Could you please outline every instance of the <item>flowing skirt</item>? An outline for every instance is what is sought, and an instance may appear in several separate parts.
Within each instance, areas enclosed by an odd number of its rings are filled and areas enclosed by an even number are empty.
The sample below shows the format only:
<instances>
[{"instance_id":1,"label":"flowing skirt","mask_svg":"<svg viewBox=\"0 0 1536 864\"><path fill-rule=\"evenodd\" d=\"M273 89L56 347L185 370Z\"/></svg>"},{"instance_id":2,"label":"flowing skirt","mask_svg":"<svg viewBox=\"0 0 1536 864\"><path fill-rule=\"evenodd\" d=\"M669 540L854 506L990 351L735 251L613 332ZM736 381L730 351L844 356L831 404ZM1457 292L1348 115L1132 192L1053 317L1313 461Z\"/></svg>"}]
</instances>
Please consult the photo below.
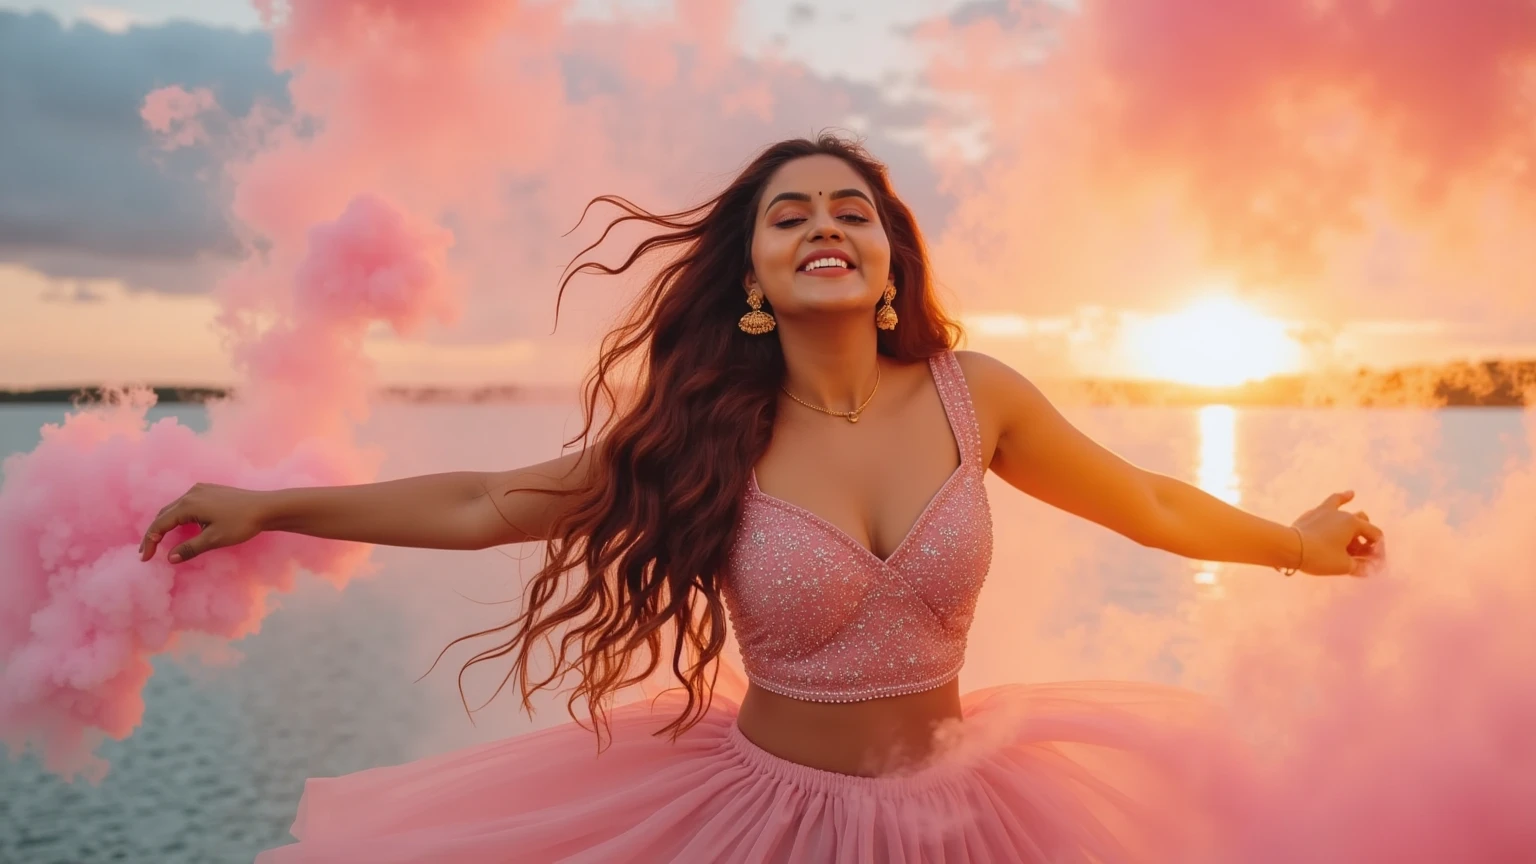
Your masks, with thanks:
<instances>
[{"instance_id":1,"label":"flowing skirt","mask_svg":"<svg viewBox=\"0 0 1536 864\"><path fill-rule=\"evenodd\" d=\"M610 714L612 741L599 755L593 731L573 722L404 764L307 782L291 832L299 842L262 853L257 864L301 862L876 862L1156 862L1205 860L1193 749L1211 727L1205 706L1190 693L1150 685L1106 682L999 686L965 694L962 719L939 731L935 756L907 772L869 778L819 770L772 755L745 738L736 725L740 697L717 687L703 720L676 739L652 734L683 710L678 691L620 706Z\"/></svg>"}]
</instances>

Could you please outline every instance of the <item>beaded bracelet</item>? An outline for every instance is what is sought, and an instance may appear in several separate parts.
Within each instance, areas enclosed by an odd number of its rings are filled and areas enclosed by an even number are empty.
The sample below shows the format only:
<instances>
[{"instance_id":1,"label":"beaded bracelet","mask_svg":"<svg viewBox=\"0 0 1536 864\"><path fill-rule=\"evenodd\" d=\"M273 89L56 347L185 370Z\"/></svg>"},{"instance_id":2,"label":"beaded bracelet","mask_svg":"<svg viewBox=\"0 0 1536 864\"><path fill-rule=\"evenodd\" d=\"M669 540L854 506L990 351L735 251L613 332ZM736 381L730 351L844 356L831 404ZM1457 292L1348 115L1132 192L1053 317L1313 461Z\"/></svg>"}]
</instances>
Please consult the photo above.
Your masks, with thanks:
<instances>
[{"instance_id":1,"label":"beaded bracelet","mask_svg":"<svg viewBox=\"0 0 1536 864\"><path fill-rule=\"evenodd\" d=\"M1292 528L1297 534L1300 553L1298 557L1298 566L1284 569L1277 567L1272 568L1288 578L1299 571L1300 563L1304 561L1304 543L1303 536L1297 527L1293 525Z\"/></svg>"}]
</instances>

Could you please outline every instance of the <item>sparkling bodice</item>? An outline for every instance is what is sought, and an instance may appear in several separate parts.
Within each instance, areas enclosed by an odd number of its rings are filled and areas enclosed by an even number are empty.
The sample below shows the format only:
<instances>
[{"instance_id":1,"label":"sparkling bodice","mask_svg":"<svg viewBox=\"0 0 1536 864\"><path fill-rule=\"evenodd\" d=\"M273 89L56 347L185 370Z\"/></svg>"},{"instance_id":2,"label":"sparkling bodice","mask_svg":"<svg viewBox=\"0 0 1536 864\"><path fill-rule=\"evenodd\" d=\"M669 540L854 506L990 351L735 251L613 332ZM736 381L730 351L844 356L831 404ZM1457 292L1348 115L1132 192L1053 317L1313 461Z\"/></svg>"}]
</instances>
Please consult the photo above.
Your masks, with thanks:
<instances>
[{"instance_id":1,"label":"sparkling bodice","mask_svg":"<svg viewBox=\"0 0 1536 864\"><path fill-rule=\"evenodd\" d=\"M960 464L938 490L896 548L883 560L844 532L808 510L762 492L752 473L723 585L723 597L741 649L745 670L750 681L775 693L809 701L848 702L929 690L950 681L963 665L967 634L992 553L991 515L984 485L980 431L964 376L952 351L929 358L930 369L960 453Z\"/></svg>"}]
</instances>

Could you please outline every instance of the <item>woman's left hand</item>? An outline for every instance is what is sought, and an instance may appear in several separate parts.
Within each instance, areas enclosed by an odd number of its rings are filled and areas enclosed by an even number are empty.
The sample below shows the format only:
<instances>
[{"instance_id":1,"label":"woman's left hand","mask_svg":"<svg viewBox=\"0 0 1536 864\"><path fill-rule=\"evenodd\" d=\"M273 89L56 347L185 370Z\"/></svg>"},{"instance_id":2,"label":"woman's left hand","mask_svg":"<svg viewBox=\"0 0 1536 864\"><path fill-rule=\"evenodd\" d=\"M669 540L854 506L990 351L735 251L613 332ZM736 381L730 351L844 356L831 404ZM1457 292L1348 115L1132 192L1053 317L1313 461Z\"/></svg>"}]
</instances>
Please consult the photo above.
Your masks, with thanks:
<instances>
[{"instance_id":1,"label":"woman's left hand","mask_svg":"<svg viewBox=\"0 0 1536 864\"><path fill-rule=\"evenodd\" d=\"M1354 498L1353 490L1330 494L1319 506L1302 514L1292 525L1302 534L1303 548L1299 570L1312 575L1364 575L1369 565L1380 559L1384 553L1384 532L1371 522L1364 511L1349 512L1338 509Z\"/></svg>"}]
</instances>

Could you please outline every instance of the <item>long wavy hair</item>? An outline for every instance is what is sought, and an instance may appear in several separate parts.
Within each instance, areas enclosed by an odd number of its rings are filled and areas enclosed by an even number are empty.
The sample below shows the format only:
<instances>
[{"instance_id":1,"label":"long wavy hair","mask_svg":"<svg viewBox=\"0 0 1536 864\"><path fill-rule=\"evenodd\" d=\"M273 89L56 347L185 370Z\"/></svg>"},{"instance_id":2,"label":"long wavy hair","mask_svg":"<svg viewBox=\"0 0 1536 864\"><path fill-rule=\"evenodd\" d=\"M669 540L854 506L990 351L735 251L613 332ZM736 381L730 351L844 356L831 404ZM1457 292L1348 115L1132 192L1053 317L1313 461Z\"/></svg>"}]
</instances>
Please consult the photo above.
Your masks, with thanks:
<instances>
[{"instance_id":1,"label":"long wavy hair","mask_svg":"<svg viewBox=\"0 0 1536 864\"><path fill-rule=\"evenodd\" d=\"M566 445L586 447L594 440L590 474L550 531L544 564L527 588L523 612L505 625L467 635L456 642L502 632L507 640L477 653L460 670L459 681L473 665L515 654L513 664L491 698L516 674L525 711L532 712L531 696L576 670L580 680L568 699L568 710L577 722L576 702L586 698L602 752L607 705L616 691L648 679L660 662L663 637L671 624L671 667L688 694L683 712L656 734L672 731L674 740L707 712L727 632L720 588L750 471L769 445L785 363L777 334L750 335L739 329L758 207L767 184L779 168L798 158L821 154L841 158L865 179L889 239L900 326L878 333L878 352L906 363L926 359L953 346L961 332L933 298L926 250L912 213L894 194L885 167L857 143L829 133L813 139L788 139L765 148L720 194L688 210L654 214L620 197L605 194L589 202L582 216L601 203L621 210L598 238L573 258L561 279L555 314L570 280L581 273L619 275L652 256L662 262L621 324L604 338L595 368L584 383L584 428ZM584 259L624 223L641 223L655 229L615 268ZM538 641L551 645L556 630L564 630L552 669L539 681L529 674L530 651ZM649 652L639 672L633 654L642 646Z\"/></svg>"}]
</instances>

